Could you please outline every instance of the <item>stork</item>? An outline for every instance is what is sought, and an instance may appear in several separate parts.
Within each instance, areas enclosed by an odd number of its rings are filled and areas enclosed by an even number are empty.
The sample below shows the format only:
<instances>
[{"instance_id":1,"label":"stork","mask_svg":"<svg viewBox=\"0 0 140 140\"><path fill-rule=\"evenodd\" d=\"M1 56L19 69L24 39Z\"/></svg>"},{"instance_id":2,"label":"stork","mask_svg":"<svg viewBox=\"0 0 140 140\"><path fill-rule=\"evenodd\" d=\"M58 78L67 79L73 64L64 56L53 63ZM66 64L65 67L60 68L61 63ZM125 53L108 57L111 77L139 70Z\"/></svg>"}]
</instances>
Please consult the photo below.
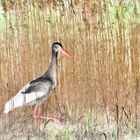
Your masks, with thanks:
<instances>
[{"instance_id":1,"label":"stork","mask_svg":"<svg viewBox=\"0 0 140 140\"><path fill-rule=\"evenodd\" d=\"M40 77L28 83L13 97L5 104L4 109L4 113L7 113L15 108L20 107L31 105L36 105L34 110L32 114L34 119L40 120L41 119L48 119L54 121L52 122L60 123L60 122L57 118L41 116L40 113L40 107L41 103L48 99L54 89L56 88L57 84L57 56L59 51L71 58L72 58L72 55L67 52L62 46L59 42L54 42L52 45L52 54L51 63L47 71Z\"/></svg>"}]
</instances>

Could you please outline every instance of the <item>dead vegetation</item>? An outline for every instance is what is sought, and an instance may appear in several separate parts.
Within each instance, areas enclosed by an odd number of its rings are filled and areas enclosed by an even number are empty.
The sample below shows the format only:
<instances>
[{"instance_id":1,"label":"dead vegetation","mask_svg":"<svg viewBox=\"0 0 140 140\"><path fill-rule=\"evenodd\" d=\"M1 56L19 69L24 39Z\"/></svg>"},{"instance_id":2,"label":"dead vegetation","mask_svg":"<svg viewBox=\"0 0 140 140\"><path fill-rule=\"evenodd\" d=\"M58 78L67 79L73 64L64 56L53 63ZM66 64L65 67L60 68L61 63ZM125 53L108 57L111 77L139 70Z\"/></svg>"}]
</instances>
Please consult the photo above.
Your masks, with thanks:
<instances>
[{"instance_id":1,"label":"dead vegetation","mask_svg":"<svg viewBox=\"0 0 140 140\"><path fill-rule=\"evenodd\" d=\"M140 85L140 20L140 3L136 0L128 2L124 0L120 1L114 1L110 0L99 1L95 0L83 1L72 0L68 1L51 1L45 0L35 1L17 0L19 1L7 0L1 0L1 6L3 13L0 17L2 18L0 33L0 83L1 94L0 92L1 112L5 103L11 96L15 95L20 88L29 81L34 79L44 73L50 62L50 47L53 41L60 41L66 49L74 55L74 59L72 61L64 57L59 57L58 72L58 78L59 84L55 92L44 105L44 111L61 116L68 116L67 103L72 106L75 117L84 112L88 108L94 109L95 118L100 120L102 116L100 112L106 116L106 121L113 120L116 122L117 127L117 137L121 137L122 128L120 127L122 123L133 126L135 130L138 127L140 106L139 101ZM19 109L18 115L26 116L26 114L30 114L31 108L27 109Z\"/></svg>"}]
</instances>

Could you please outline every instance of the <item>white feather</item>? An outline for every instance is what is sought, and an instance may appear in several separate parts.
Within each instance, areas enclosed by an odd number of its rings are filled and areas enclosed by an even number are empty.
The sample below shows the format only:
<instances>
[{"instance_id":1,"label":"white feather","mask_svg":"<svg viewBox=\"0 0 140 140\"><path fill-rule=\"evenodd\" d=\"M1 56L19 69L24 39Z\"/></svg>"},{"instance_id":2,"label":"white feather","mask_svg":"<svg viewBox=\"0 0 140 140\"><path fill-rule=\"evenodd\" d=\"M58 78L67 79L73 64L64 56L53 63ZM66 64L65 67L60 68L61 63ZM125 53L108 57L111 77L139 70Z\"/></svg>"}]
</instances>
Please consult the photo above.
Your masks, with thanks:
<instances>
[{"instance_id":1,"label":"white feather","mask_svg":"<svg viewBox=\"0 0 140 140\"><path fill-rule=\"evenodd\" d=\"M28 94L24 94L21 92L24 92L30 85L29 83L27 84L13 97L6 103L4 109L4 113L7 113L15 108L20 107L26 105L31 102L34 101L36 101L36 99L41 97L46 94L42 92L33 92Z\"/></svg>"}]
</instances>

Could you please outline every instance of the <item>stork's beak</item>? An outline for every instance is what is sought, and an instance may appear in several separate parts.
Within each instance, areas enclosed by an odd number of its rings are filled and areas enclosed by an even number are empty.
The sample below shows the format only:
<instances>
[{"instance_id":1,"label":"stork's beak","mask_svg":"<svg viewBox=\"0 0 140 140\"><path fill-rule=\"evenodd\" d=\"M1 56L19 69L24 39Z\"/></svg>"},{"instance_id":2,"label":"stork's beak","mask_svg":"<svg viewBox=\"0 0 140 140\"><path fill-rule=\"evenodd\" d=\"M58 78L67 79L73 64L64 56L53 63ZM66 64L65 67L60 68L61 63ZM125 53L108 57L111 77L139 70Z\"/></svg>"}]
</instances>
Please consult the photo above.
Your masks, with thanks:
<instances>
[{"instance_id":1,"label":"stork's beak","mask_svg":"<svg viewBox=\"0 0 140 140\"><path fill-rule=\"evenodd\" d=\"M63 48L60 48L60 51L65 55L71 58L72 58L74 57Z\"/></svg>"}]
</instances>

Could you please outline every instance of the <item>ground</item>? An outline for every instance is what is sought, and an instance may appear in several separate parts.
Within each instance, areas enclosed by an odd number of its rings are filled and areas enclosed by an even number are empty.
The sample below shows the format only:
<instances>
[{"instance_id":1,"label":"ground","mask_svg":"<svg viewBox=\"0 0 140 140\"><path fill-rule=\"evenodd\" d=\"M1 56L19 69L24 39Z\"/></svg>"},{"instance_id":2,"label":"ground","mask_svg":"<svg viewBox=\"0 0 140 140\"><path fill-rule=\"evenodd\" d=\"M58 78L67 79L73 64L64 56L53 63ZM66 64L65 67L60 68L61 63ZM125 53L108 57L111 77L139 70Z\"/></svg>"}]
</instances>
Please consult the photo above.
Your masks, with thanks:
<instances>
[{"instance_id":1,"label":"ground","mask_svg":"<svg viewBox=\"0 0 140 140\"><path fill-rule=\"evenodd\" d=\"M123 132L121 128L121 130L120 134L117 133L119 129L116 128L118 128L116 124L113 120L106 123L99 122L88 120L86 120L86 117L82 117L76 120L68 119L67 117L67 120L63 121L63 124L61 125L56 124L50 121L46 122L46 121L41 123L39 128L36 123L35 120L33 120L31 116L23 120L11 119L11 117L3 115L1 115L1 121L0 140L51 140L116 140L120 139L125 140L140 140L140 136L139 134L135 132L135 130L132 126L126 127L125 124L121 124L120 128L124 127Z\"/></svg>"}]
</instances>

